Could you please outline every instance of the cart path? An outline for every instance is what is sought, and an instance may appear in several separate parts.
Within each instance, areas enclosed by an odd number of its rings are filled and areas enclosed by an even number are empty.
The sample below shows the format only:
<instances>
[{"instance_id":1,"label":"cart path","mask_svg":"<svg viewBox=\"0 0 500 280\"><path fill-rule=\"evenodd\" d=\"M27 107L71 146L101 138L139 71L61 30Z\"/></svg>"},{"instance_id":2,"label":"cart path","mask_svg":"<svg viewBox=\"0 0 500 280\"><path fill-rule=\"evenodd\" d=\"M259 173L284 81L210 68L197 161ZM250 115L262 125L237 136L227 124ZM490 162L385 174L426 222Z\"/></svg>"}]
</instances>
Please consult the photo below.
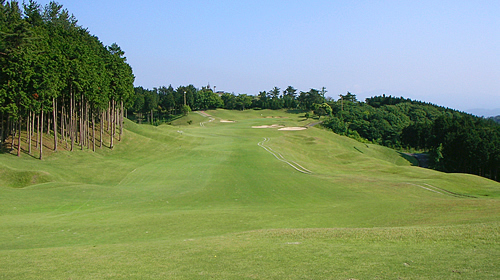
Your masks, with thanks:
<instances>
[{"instance_id":1,"label":"cart path","mask_svg":"<svg viewBox=\"0 0 500 280\"><path fill-rule=\"evenodd\" d=\"M259 142L258 145L268 152L272 154L275 158L282 162L286 163L297 171L298 171L305 174L312 174L313 172L305 168L299 164L293 161L290 161L286 159L279 153L275 151L271 148L267 146L264 145L265 143L270 141L270 138L264 138L264 140Z\"/></svg>"}]
</instances>

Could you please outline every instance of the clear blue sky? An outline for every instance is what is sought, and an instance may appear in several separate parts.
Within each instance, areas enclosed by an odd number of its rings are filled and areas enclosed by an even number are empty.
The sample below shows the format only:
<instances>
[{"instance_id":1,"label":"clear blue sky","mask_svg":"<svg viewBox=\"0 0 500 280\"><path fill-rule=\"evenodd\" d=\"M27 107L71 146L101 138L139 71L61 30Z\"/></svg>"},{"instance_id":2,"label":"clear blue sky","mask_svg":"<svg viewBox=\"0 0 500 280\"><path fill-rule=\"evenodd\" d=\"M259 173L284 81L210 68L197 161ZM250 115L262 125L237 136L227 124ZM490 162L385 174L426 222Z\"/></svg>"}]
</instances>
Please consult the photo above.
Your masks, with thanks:
<instances>
[{"instance_id":1,"label":"clear blue sky","mask_svg":"<svg viewBox=\"0 0 500 280\"><path fill-rule=\"evenodd\" d=\"M260 91L269 90L276 86L284 90L289 84L302 91L324 87L328 90L327 95L337 98L348 91L356 94L359 100L382 93L430 102L465 111L476 108L491 109L500 108L500 0L445 1L402 1L318 1L230 0L198 1L192 0L176 1L144 0L140 1L90 0L59 0L61 4L78 19L79 25L86 27L107 46L115 42L123 48L136 77L135 85L151 88L170 84L174 87L191 84L199 88L208 84L226 92L256 94ZM43 5L50 2L38 0Z\"/></svg>"}]
</instances>

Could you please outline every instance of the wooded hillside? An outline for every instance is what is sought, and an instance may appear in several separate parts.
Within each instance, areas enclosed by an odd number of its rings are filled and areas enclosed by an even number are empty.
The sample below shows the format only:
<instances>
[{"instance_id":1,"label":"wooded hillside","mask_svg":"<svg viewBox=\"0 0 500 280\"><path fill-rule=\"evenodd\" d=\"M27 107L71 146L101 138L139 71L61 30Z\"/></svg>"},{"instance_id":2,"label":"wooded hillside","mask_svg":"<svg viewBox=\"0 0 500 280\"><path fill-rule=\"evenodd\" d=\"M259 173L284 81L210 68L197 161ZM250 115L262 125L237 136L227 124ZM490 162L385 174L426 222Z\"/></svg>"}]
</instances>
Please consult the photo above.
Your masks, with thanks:
<instances>
[{"instance_id":1,"label":"wooded hillside","mask_svg":"<svg viewBox=\"0 0 500 280\"><path fill-rule=\"evenodd\" d=\"M354 138L362 142L376 143L403 151L429 152L431 167L441 171L470 173L497 180L500 167L500 125L496 124L493 119L486 119L432 104L400 97L395 97L382 95L369 98L362 102L358 101L355 95L349 92L336 100L325 97L326 89L311 89L307 92L299 91L291 86L282 91L277 86L267 92L262 90L257 96L229 93L215 93L208 86L198 90L192 84L186 87L182 86L174 90L171 86L152 89L137 88L133 110L140 121L145 115L148 122L157 124L170 119L176 114L180 114L184 105L199 110L222 108L239 110L250 109L286 109L303 112L306 118L315 117L323 121L323 125L336 133Z\"/></svg>"},{"instance_id":2,"label":"wooded hillside","mask_svg":"<svg viewBox=\"0 0 500 280\"><path fill-rule=\"evenodd\" d=\"M95 149L96 141L102 147L104 134L109 135L109 147L113 148L113 141L118 131L118 140L122 135L124 109L133 96L133 84L134 78L131 67L127 63L123 52L117 44L106 47L84 27L78 26L76 18L54 1L43 7L32 0L21 5L16 1L1 0L0 7L0 140L4 148L17 148L17 155L21 154L21 139L24 134L28 144L27 153L32 154L32 141L39 150L38 154L41 160L43 153L43 135L45 131L54 140L53 149L58 150L58 143L65 142L72 151L75 145ZM7 141L11 147L6 147Z\"/></svg>"},{"instance_id":3,"label":"wooded hillside","mask_svg":"<svg viewBox=\"0 0 500 280\"><path fill-rule=\"evenodd\" d=\"M324 125L337 133L355 138L361 141L369 141L398 149L424 151L429 152L431 167L441 171L466 173L475 174L495 180L499 180L498 173L500 166L500 126L490 119L485 119L451 109L413 100L388 96L380 96L367 99L365 103L354 100L343 100L341 105L337 102L330 102L333 112L332 117L325 121Z\"/></svg>"}]
</instances>

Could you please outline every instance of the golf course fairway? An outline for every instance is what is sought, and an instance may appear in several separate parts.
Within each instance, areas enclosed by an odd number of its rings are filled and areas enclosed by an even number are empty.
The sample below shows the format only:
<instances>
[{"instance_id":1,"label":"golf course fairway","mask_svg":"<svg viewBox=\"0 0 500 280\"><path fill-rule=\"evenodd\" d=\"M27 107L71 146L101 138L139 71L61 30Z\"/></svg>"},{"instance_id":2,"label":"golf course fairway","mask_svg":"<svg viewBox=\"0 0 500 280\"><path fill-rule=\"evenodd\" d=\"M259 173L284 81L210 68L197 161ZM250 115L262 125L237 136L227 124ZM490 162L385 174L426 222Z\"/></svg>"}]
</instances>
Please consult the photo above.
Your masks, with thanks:
<instances>
[{"instance_id":1,"label":"golf course fairway","mask_svg":"<svg viewBox=\"0 0 500 280\"><path fill-rule=\"evenodd\" d=\"M228 111L215 110L202 113L193 112L169 125L140 125L127 120L123 139L112 149L57 151L41 161L24 154L19 158L11 154L0 154L0 279L500 279L500 184L477 176L462 174L447 174L414 166L403 154L381 146L357 142L316 126L301 130L289 128L304 127L318 120L304 119L302 114L265 110Z\"/></svg>"}]
</instances>

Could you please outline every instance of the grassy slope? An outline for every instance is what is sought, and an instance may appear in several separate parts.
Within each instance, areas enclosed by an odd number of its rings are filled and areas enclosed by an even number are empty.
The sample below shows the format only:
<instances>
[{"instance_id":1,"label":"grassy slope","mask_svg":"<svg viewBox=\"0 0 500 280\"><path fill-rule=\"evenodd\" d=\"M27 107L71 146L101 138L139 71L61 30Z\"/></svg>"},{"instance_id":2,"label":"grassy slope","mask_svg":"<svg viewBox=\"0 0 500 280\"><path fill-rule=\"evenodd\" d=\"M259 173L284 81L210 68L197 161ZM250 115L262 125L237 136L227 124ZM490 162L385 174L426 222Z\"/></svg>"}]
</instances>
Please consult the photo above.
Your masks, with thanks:
<instances>
[{"instance_id":1,"label":"grassy slope","mask_svg":"<svg viewBox=\"0 0 500 280\"><path fill-rule=\"evenodd\" d=\"M479 177L460 174L445 174L411 166L401 155L384 147L363 144L318 128L301 131L279 131L275 129L252 129L251 126L277 124L300 127L312 121L282 111L249 111L240 112L219 110L207 112L215 117L214 122L192 112L189 117L194 123L188 126L185 118L174 122L174 126L152 126L127 123L126 138L112 152L106 149L93 153L86 151L58 152L41 162L31 158L0 155L0 264L0 278L13 279L41 278L46 279L76 278L117 279L143 278L164 279L206 278L229 279L277 279L422 278L470 278L495 279L500 277L499 218L500 184ZM312 171L311 175L299 173L256 144L268 137L267 146ZM468 198L433 192L438 188L478 198ZM221 119L237 121L233 123L220 123Z\"/></svg>"}]
</instances>

